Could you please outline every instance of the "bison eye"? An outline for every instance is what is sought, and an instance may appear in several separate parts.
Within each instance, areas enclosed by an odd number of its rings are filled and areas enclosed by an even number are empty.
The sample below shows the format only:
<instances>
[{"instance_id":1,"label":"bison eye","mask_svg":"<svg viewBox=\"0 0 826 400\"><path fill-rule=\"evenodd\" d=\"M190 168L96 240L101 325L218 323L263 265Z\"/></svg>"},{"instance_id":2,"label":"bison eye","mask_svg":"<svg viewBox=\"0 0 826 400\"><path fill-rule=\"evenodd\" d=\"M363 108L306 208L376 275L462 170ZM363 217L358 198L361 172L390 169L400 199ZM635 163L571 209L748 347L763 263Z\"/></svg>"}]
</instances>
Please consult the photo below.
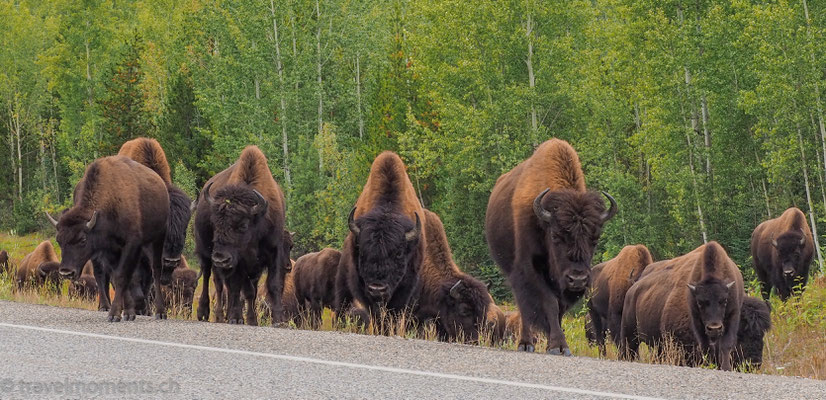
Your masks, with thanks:
<instances>
[{"instance_id":1,"label":"bison eye","mask_svg":"<svg viewBox=\"0 0 826 400\"><path fill-rule=\"evenodd\" d=\"M702 308L708 307L709 303L708 301L702 300L700 301L698 301L698 305Z\"/></svg>"}]
</instances>

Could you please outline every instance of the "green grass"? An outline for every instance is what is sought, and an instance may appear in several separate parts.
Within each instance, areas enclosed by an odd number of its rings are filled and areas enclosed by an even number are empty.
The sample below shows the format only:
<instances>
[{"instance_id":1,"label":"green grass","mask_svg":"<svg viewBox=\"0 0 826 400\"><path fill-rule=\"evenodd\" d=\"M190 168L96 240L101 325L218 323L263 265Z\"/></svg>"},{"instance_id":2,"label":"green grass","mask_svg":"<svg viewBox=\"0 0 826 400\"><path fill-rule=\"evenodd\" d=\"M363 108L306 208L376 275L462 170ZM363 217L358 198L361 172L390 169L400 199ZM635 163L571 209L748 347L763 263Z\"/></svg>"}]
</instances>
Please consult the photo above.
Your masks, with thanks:
<instances>
[{"instance_id":1,"label":"green grass","mask_svg":"<svg viewBox=\"0 0 826 400\"><path fill-rule=\"evenodd\" d=\"M803 295L783 303L776 297L772 297L772 330L766 335L762 368L753 373L808 377L816 379L826 379L826 277L812 280ZM410 339L437 340L434 326L430 324L419 326L412 325L409 320L393 320L383 317L379 323L365 327L349 322L339 325L334 324L330 310L325 310L320 331L337 331L375 335L382 334ZM12 275L0 275L0 299L38 304L95 310L98 304L66 297L67 285L65 281L60 290L60 296L46 289L17 291ZM583 307L576 307L574 311L565 316L562 324L573 355L599 358L598 349L589 345L585 337L584 322L586 311ZM11 261L16 264L42 241L47 239L46 235L36 234L18 237L0 233L0 248L9 251ZM664 356L657 358L642 344L639 361L647 363L680 364L677 352L663 351ZM480 346L516 351L517 343L513 338L507 338L501 343L492 343L490 332L480 332ZM172 318L185 319L194 318L201 289L199 283L192 315L173 315ZM259 320L262 325L269 325L269 317L264 307L259 306ZM617 359L616 347L608 343L606 359ZM545 352L546 340L540 334L536 347L537 352ZM291 322L290 327L297 329L312 329L308 326L297 326ZM506 304L501 307L506 311L514 309L512 305Z\"/></svg>"}]
</instances>

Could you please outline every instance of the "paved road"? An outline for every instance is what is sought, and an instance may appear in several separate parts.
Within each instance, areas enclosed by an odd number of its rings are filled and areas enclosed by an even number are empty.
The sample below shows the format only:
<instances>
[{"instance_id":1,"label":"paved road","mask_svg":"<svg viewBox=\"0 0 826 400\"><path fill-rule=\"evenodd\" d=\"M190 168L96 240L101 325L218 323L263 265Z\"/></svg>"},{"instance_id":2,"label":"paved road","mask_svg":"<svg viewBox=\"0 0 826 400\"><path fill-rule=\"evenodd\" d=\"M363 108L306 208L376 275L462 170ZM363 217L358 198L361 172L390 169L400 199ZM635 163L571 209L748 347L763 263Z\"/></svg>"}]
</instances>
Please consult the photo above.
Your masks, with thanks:
<instances>
[{"instance_id":1,"label":"paved road","mask_svg":"<svg viewBox=\"0 0 826 400\"><path fill-rule=\"evenodd\" d=\"M0 302L0 398L175 398L198 399L251 398L477 398L522 399L545 398L585 399L624 398L634 399L659 398L826 399L826 382L820 381L579 358L568 358L485 349L478 347L333 332L319 332L168 320L159 322L143 316L134 322L106 323L104 313L7 302Z\"/></svg>"}]
</instances>

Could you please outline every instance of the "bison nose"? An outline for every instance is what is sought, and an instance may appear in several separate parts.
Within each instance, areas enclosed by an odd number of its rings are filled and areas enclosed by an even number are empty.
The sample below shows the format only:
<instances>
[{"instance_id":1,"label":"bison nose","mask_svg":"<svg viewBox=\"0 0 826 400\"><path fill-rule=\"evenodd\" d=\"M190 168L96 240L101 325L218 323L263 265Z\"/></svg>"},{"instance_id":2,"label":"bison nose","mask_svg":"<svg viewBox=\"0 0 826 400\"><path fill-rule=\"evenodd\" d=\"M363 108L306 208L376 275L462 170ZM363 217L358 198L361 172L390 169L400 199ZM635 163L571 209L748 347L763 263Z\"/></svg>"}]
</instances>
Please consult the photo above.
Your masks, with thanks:
<instances>
[{"instance_id":1,"label":"bison nose","mask_svg":"<svg viewBox=\"0 0 826 400\"><path fill-rule=\"evenodd\" d=\"M706 330L709 335L709 336L713 336L716 337L722 334L723 327L722 323L716 322L712 323L710 323L706 325Z\"/></svg>"},{"instance_id":2,"label":"bison nose","mask_svg":"<svg viewBox=\"0 0 826 400\"><path fill-rule=\"evenodd\" d=\"M588 280L588 274L580 274L578 275L566 275L566 279L568 287L572 289L583 289L587 286Z\"/></svg>"},{"instance_id":3,"label":"bison nose","mask_svg":"<svg viewBox=\"0 0 826 400\"><path fill-rule=\"evenodd\" d=\"M73 269L67 267L61 266L59 269L59 274L63 277L67 279L73 279L76 275L76 271Z\"/></svg>"},{"instance_id":4,"label":"bison nose","mask_svg":"<svg viewBox=\"0 0 826 400\"><path fill-rule=\"evenodd\" d=\"M385 298L388 291L388 288L386 284L371 283L367 285L368 290L372 297L376 297Z\"/></svg>"},{"instance_id":5,"label":"bison nose","mask_svg":"<svg viewBox=\"0 0 826 400\"><path fill-rule=\"evenodd\" d=\"M228 268L232 257L228 254L221 252L214 252L212 256L212 260L215 266L221 268Z\"/></svg>"},{"instance_id":6,"label":"bison nose","mask_svg":"<svg viewBox=\"0 0 826 400\"><path fill-rule=\"evenodd\" d=\"M164 267L172 269L177 268L180 262L181 258L179 257L164 257L163 260Z\"/></svg>"},{"instance_id":7,"label":"bison nose","mask_svg":"<svg viewBox=\"0 0 826 400\"><path fill-rule=\"evenodd\" d=\"M784 268L783 272L786 278L791 277L793 276L795 271L793 269L789 268Z\"/></svg>"}]
</instances>

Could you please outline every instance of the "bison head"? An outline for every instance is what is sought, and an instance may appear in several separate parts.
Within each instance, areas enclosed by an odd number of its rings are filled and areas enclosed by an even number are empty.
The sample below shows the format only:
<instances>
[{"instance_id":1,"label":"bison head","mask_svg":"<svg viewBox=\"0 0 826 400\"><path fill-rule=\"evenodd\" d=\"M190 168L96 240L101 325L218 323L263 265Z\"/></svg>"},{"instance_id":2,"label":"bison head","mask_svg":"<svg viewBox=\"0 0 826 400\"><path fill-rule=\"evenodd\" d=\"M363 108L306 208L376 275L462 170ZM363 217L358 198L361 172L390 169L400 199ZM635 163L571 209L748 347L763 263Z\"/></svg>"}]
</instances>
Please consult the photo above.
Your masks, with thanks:
<instances>
[{"instance_id":1,"label":"bison head","mask_svg":"<svg viewBox=\"0 0 826 400\"><path fill-rule=\"evenodd\" d=\"M445 281L440 289L439 313L438 322L439 333L442 339L454 340L462 335L467 342L474 342L478 340L479 331L485 321L490 301L490 297L484 284L472 277L466 276L457 280L451 279Z\"/></svg>"},{"instance_id":2,"label":"bison head","mask_svg":"<svg viewBox=\"0 0 826 400\"><path fill-rule=\"evenodd\" d=\"M56 262L42 262L36 269L36 278L39 283L45 284L54 287L59 286L61 278L60 277L59 270L60 264Z\"/></svg>"},{"instance_id":3,"label":"bison head","mask_svg":"<svg viewBox=\"0 0 826 400\"><path fill-rule=\"evenodd\" d=\"M740 317L740 325L738 330L737 339L738 346L736 350L735 357L736 364L749 363L751 368L759 369L762 363L763 339L766 333L771 327L770 307L762 300L751 297L745 297L743 301Z\"/></svg>"},{"instance_id":4,"label":"bison head","mask_svg":"<svg viewBox=\"0 0 826 400\"><path fill-rule=\"evenodd\" d=\"M551 192L550 189L546 189L534 199L533 209L545 232L545 243L549 258L548 263L556 268L560 289L572 293L583 293L590 285L590 265L597 242L602 233L603 225L617 213L616 201L604 191L603 195L610 201L611 206L607 211L602 199L597 192L582 192L566 189Z\"/></svg>"},{"instance_id":5,"label":"bison head","mask_svg":"<svg viewBox=\"0 0 826 400\"><path fill-rule=\"evenodd\" d=\"M772 238L772 246L776 249L779 263L785 280L791 287L796 279L803 271L799 270L804 267L801 263L806 242L806 237L803 230L801 229L797 231L790 231L783 234L776 238Z\"/></svg>"},{"instance_id":6,"label":"bison head","mask_svg":"<svg viewBox=\"0 0 826 400\"><path fill-rule=\"evenodd\" d=\"M185 245L186 232L191 215L195 204L184 192L177 188L170 186L169 189L170 209L163 249L162 262L164 271L172 271L181 264L181 254Z\"/></svg>"},{"instance_id":7,"label":"bison head","mask_svg":"<svg viewBox=\"0 0 826 400\"><path fill-rule=\"evenodd\" d=\"M99 215L98 211L93 211L90 217L75 209L62 213L59 221L46 214L51 223L56 227L57 231L56 239L62 251L62 258L59 269L59 274L65 278L72 279L80 275L84 265L91 257L93 253L91 235L95 230Z\"/></svg>"},{"instance_id":8,"label":"bison head","mask_svg":"<svg viewBox=\"0 0 826 400\"><path fill-rule=\"evenodd\" d=\"M204 198L209 204L211 213L210 217L214 228L212 258L213 265L218 268L229 270L234 268L240 260L250 263L256 263L258 256L258 247L249 245L258 239L264 229L261 225L265 222L268 208L267 200L256 190L242 185L228 185L217 192L214 198L210 196L211 182L203 192Z\"/></svg>"},{"instance_id":9,"label":"bison head","mask_svg":"<svg viewBox=\"0 0 826 400\"><path fill-rule=\"evenodd\" d=\"M349 228L353 235L358 275L367 295L374 303L385 304L389 301L404 278L410 266L414 265L420 260L419 245L421 229L421 221L417 213L415 223L403 214L390 212L377 208L354 220L355 207L348 217Z\"/></svg>"},{"instance_id":10,"label":"bison head","mask_svg":"<svg viewBox=\"0 0 826 400\"><path fill-rule=\"evenodd\" d=\"M688 284L693 314L698 317L703 326L705 335L712 346L722 336L725 330L724 321L731 290L735 283L735 280L725 283L715 278L709 278L700 282Z\"/></svg>"},{"instance_id":11,"label":"bison head","mask_svg":"<svg viewBox=\"0 0 826 400\"><path fill-rule=\"evenodd\" d=\"M69 295L87 300L94 300L97 294L97 285L94 277L89 275L82 275L75 280L71 281L69 288Z\"/></svg>"}]
</instances>

